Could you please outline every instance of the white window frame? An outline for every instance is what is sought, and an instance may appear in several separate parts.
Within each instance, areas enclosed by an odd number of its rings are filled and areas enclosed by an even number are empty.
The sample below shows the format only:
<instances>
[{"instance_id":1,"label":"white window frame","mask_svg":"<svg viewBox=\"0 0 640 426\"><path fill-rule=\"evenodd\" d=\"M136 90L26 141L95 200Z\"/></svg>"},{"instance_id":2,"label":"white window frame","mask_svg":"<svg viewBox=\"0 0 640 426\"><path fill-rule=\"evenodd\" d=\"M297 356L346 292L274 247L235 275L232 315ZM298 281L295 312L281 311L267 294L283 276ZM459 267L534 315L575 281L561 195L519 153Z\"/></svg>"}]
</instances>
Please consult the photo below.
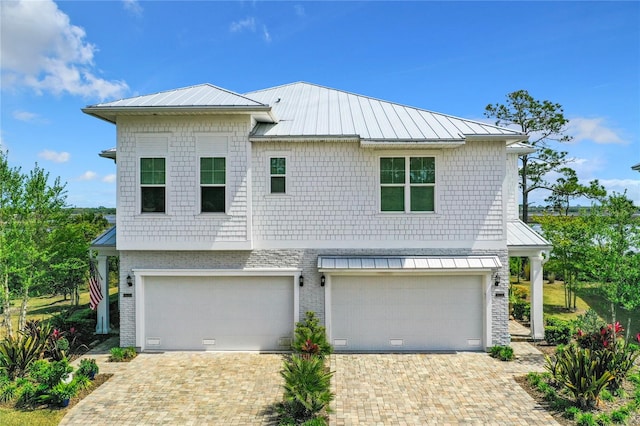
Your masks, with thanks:
<instances>
[{"instance_id":1,"label":"white window frame","mask_svg":"<svg viewBox=\"0 0 640 426\"><path fill-rule=\"evenodd\" d=\"M423 153L419 152L408 154L404 153L402 154L390 152L377 155L376 168L376 185L378 201L378 207L379 213L386 215L403 215L407 214L416 215L432 215L437 213L438 209L438 184L440 176L438 162L438 156L433 153ZM405 162L405 182L402 184L381 184L380 179L381 175L380 162L382 158L404 158ZM410 184L410 162L411 158L433 158L435 170L435 182L426 184ZM434 187L434 199L433 201L434 207L432 211L411 211L411 186L420 187ZM382 200L381 189L383 186L388 187L404 187L404 211L386 211L382 210Z\"/></svg>"},{"instance_id":2,"label":"white window frame","mask_svg":"<svg viewBox=\"0 0 640 426\"><path fill-rule=\"evenodd\" d=\"M135 133L136 150L135 165L134 164L136 188L135 201L136 216L147 218L157 216L165 216L170 214L171 210L171 199L170 195L171 181L170 171L171 169L171 163L169 157L169 142L172 136L172 133ZM165 181L164 185L165 191L165 212L142 212L142 197L141 168L141 158L164 158L165 162ZM156 186L154 185L143 185L146 186Z\"/></svg>"},{"instance_id":3,"label":"white window frame","mask_svg":"<svg viewBox=\"0 0 640 426\"><path fill-rule=\"evenodd\" d=\"M286 153L271 152L267 154L266 169L266 195L276 197L286 196L291 194L291 189L290 168L291 164L290 160L290 156ZM285 158L285 174L283 175L278 174L274 175L271 174L271 160L277 158ZM279 193L281 192L273 193L271 190L271 176L276 177L284 177L285 181L285 192Z\"/></svg>"},{"instance_id":4,"label":"white window frame","mask_svg":"<svg viewBox=\"0 0 640 426\"><path fill-rule=\"evenodd\" d=\"M167 214L168 205L167 174L167 156L149 155L144 156L140 156L138 160L138 180L139 184L138 187L139 191L140 207L138 211L141 215L158 214ZM164 159L164 184L143 184L141 179L142 175L142 165L141 163L143 159ZM164 188L164 212L143 212L143 198L142 196L143 188Z\"/></svg>"},{"instance_id":5,"label":"white window frame","mask_svg":"<svg viewBox=\"0 0 640 426\"><path fill-rule=\"evenodd\" d=\"M229 207L228 204L228 156L221 154L199 154L197 157L197 181L198 185L197 196L197 206L198 214L203 215L226 215ZM201 158L225 158L225 184L201 184ZM220 212L202 212L202 193L201 191L202 187L225 187L224 211Z\"/></svg>"}]
</instances>

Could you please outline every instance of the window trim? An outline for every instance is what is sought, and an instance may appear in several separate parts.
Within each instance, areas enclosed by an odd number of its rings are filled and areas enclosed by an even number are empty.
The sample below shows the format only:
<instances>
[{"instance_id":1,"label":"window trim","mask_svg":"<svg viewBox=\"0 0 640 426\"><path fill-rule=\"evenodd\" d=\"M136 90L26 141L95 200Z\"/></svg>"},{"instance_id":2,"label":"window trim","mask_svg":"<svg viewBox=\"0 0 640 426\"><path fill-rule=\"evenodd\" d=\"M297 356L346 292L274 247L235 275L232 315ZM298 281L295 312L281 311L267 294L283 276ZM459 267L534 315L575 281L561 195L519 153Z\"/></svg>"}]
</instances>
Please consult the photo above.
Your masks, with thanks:
<instances>
[{"instance_id":1,"label":"window trim","mask_svg":"<svg viewBox=\"0 0 640 426\"><path fill-rule=\"evenodd\" d=\"M265 181L266 195L275 197L290 196L291 192L290 166L291 166L289 153L271 152L267 154L266 167L266 177ZM281 174L271 175L271 160L277 158L285 158L285 174ZM275 193L271 191L271 177L284 177L285 181L285 192L277 192Z\"/></svg>"},{"instance_id":2,"label":"window trim","mask_svg":"<svg viewBox=\"0 0 640 426\"><path fill-rule=\"evenodd\" d=\"M169 172L168 174L169 165L168 156L165 154L142 153L137 156L136 173L137 192L136 196L137 204L136 202L137 215L151 216L152 215L167 215L169 212ZM164 171L165 175L164 184L142 184L142 165L141 163L142 159L164 159ZM159 187L164 188L164 212L144 212L143 209L142 191L143 187L153 188L154 187Z\"/></svg>"},{"instance_id":3,"label":"window trim","mask_svg":"<svg viewBox=\"0 0 640 426\"><path fill-rule=\"evenodd\" d=\"M226 215L229 207L228 198L228 156L227 154L219 154L199 153L197 156L197 175L196 179L197 183L197 202L196 207L198 215ZM203 184L201 181L201 160L204 158L223 158L225 161L225 182L223 185L219 184ZM218 212L202 212L202 187L223 187L225 191L224 204L224 211Z\"/></svg>"},{"instance_id":4,"label":"window trim","mask_svg":"<svg viewBox=\"0 0 640 426\"><path fill-rule=\"evenodd\" d=\"M408 153L387 152L389 153L382 153L377 156L376 167L376 186L378 202L378 213L386 215L433 215L438 213L438 183L440 179L440 169L438 165L438 155L432 153L427 153L419 152L407 154ZM402 184L381 184L381 173L380 164L382 158L404 158L405 162L405 182ZM410 180L410 169L411 158L433 158L435 171L434 183L411 184ZM434 187L433 211L411 211L411 187ZM404 211L386 211L382 210L382 189L383 185L386 187L402 187L404 190Z\"/></svg>"}]
</instances>

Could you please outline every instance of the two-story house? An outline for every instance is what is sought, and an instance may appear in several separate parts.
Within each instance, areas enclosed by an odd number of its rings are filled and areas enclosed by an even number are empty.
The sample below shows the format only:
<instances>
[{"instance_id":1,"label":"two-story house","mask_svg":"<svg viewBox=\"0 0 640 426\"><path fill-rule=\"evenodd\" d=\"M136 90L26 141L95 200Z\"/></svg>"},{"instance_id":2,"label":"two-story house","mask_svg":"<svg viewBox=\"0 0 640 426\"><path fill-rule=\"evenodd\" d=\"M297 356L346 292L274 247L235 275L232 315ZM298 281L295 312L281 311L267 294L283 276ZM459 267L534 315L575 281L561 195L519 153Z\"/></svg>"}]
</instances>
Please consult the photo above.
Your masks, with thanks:
<instances>
[{"instance_id":1,"label":"two-story house","mask_svg":"<svg viewBox=\"0 0 640 426\"><path fill-rule=\"evenodd\" d=\"M495 344L508 344L508 256L529 256L532 262L532 322L535 337L542 337L542 253L550 248L548 243L518 219L517 182L518 155L529 151L525 135L512 130L302 82L241 94L206 84L89 106L82 111L117 125L116 148L101 154L117 161L117 227L94 242L104 271L106 255L120 256L120 344L146 350L289 350L295 322L307 311L315 311L327 327L328 336L336 351L482 350ZM109 329L102 301L98 333Z\"/></svg>"}]
</instances>

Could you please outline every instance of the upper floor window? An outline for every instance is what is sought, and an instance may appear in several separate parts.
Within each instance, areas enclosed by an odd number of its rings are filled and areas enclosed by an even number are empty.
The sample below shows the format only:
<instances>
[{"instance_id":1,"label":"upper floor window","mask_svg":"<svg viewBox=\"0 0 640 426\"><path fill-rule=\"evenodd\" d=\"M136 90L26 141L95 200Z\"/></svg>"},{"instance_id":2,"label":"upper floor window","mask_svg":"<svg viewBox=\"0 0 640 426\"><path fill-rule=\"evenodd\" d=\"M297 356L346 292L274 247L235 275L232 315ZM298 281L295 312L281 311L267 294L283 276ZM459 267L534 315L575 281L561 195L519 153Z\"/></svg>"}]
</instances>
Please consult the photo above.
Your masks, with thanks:
<instances>
[{"instance_id":1,"label":"upper floor window","mask_svg":"<svg viewBox=\"0 0 640 426\"><path fill-rule=\"evenodd\" d=\"M380 199L381 211L386 212L435 212L435 157L381 157L380 162Z\"/></svg>"},{"instance_id":2,"label":"upper floor window","mask_svg":"<svg viewBox=\"0 0 640 426\"><path fill-rule=\"evenodd\" d=\"M275 194L282 194L286 193L286 158L282 157L271 157L270 160L270 193Z\"/></svg>"},{"instance_id":3,"label":"upper floor window","mask_svg":"<svg viewBox=\"0 0 640 426\"><path fill-rule=\"evenodd\" d=\"M226 159L223 157L202 157L200 160L200 201L202 213L224 213L226 202Z\"/></svg>"},{"instance_id":4,"label":"upper floor window","mask_svg":"<svg viewBox=\"0 0 640 426\"><path fill-rule=\"evenodd\" d=\"M141 209L142 213L165 213L166 209L166 171L165 158L140 158L140 175L141 197Z\"/></svg>"}]
</instances>

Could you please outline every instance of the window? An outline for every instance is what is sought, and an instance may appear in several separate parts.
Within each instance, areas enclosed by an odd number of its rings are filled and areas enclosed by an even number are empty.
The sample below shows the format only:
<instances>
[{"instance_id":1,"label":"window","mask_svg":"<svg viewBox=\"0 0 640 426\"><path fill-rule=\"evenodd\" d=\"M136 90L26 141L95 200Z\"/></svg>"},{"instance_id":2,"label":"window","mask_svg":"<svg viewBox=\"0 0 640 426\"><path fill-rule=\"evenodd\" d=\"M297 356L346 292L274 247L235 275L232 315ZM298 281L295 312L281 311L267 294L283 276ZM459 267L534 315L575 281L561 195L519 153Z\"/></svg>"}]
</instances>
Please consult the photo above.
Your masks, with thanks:
<instances>
[{"instance_id":1,"label":"window","mask_svg":"<svg viewBox=\"0 0 640 426\"><path fill-rule=\"evenodd\" d=\"M388 157L380 159L380 187L381 212L435 212L435 157Z\"/></svg>"},{"instance_id":2,"label":"window","mask_svg":"<svg viewBox=\"0 0 640 426\"><path fill-rule=\"evenodd\" d=\"M282 194L286 193L286 158L280 157L270 158L270 193L275 194Z\"/></svg>"},{"instance_id":3,"label":"window","mask_svg":"<svg viewBox=\"0 0 640 426\"><path fill-rule=\"evenodd\" d=\"M142 213L163 213L166 211L165 198L166 185L165 166L165 158L141 158L140 163L141 206Z\"/></svg>"},{"instance_id":4,"label":"window","mask_svg":"<svg viewBox=\"0 0 640 426\"><path fill-rule=\"evenodd\" d=\"M224 213L226 196L225 192L226 176L226 159L223 157L204 157L200 159L200 186L201 192L200 197L202 213Z\"/></svg>"}]
</instances>

